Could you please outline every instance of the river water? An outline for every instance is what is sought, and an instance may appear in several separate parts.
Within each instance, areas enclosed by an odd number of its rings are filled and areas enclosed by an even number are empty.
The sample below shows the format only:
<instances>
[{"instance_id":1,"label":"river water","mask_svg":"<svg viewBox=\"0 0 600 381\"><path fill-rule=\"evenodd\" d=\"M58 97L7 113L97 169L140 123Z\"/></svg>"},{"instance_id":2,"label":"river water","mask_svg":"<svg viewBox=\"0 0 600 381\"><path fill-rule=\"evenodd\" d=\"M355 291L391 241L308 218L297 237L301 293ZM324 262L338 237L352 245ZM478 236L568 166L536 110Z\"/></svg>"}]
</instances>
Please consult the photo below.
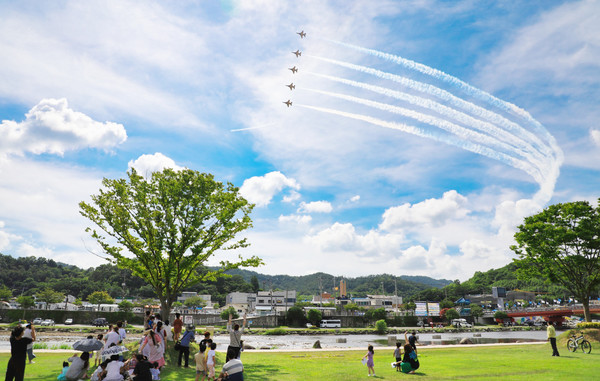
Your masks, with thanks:
<instances>
[{"instance_id":1,"label":"river water","mask_svg":"<svg viewBox=\"0 0 600 381\"><path fill-rule=\"evenodd\" d=\"M249 335L243 335L244 344L257 349L280 349L287 350L312 348L315 342L319 339L322 349L351 348L365 348L369 345L376 347L388 346L388 336L394 336L403 342L405 335L374 335L370 334L352 335L285 335L281 336ZM540 341L546 341L546 333L544 329L540 331L517 331L483 332L437 333L418 333L418 340L421 345L448 345L457 344L464 338L469 338L474 344L487 343L510 343ZM75 341L85 338L86 334L76 335L57 334L49 335L39 332L37 343L46 343L49 349L55 349L63 345L71 346ZM218 346L216 350L225 350L229 342L229 335L215 335L214 339ZM10 350L9 331L0 332L0 350ZM129 335L127 341L139 341L140 335ZM199 340L201 336L197 335L195 339Z\"/></svg>"}]
</instances>

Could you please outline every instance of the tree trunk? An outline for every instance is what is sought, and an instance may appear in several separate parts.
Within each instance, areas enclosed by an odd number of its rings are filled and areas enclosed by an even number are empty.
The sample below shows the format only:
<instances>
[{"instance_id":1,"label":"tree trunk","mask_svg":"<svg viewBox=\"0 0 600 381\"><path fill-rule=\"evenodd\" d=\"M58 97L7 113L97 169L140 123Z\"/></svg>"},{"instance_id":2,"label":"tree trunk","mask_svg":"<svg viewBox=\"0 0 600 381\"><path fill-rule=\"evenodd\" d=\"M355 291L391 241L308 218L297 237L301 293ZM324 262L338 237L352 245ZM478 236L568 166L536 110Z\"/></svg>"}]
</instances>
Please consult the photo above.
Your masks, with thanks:
<instances>
[{"instance_id":1,"label":"tree trunk","mask_svg":"<svg viewBox=\"0 0 600 381\"><path fill-rule=\"evenodd\" d=\"M171 304L173 303L170 303L166 300L161 300L161 316L163 321L168 320L172 323L169 317L171 309Z\"/></svg>"},{"instance_id":2,"label":"tree trunk","mask_svg":"<svg viewBox=\"0 0 600 381\"><path fill-rule=\"evenodd\" d=\"M591 318L589 304L589 300L587 296L585 298L581 298L584 312L584 318L586 322L591 322Z\"/></svg>"}]
</instances>

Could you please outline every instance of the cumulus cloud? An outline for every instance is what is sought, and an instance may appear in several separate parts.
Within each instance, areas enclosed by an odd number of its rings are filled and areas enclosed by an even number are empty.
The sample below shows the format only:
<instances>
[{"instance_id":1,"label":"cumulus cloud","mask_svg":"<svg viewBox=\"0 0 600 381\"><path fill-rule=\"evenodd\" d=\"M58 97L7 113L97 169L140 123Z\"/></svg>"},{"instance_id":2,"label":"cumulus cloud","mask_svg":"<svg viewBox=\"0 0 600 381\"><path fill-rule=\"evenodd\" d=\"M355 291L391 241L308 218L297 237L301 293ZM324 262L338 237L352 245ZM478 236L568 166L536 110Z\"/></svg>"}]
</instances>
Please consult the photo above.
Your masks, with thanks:
<instances>
[{"instance_id":1,"label":"cumulus cloud","mask_svg":"<svg viewBox=\"0 0 600 381\"><path fill-rule=\"evenodd\" d=\"M128 164L128 168L135 168L138 173L144 176L148 177L154 172L159 172L166 168L171 168L177 171L185 168L181 167L175 164L175 161L159 152L158 152L152 155L147 154L141 155L138 159L130 161Z\"/></svg>"},{"instance_id":2,"label":"cumulus cloud","mask_svg":"<svg viewBox=\"0 0 600 381\"><path fill-rule=\"evenodd\" d=\"M330 202L324 201L316 201L307 203L303 202L299 205L301 206L297 209L298 213L330 213L334 210Z\"/></svg>"},{"instance_id":3,"label":"cumulus cloud","mask_svg":"<svg viewBox=\"0 0 600 381\"><path fill-rule=\"evenodd\" d=\"M108 150L124 142L127 138L126 132L123 125L111 122L99 122L80 112L75 111L69 107L66 99L43 99L27 113L23 122L7 121L2 121L0 125L0 155L22 155L26 153L41 154L45 153L62 155L67 151L77 150L85 148L93 148Z\"/></svg>"},{"instance_id":4,"label":"cumulus cloud","mask_svg":"<svg viewBox=\"0 0 600 381\"><path fill-rule=\"evenodd\" d=\"M351 202L358 202L360 199L360 195L356 195L352 197L348 200Z\"/></svg>"},{"instance_id":5,"label":"cumulus cloud","mask_svg":"<svg viewBox=\"0 0 600 381\"><path fill-rule=\"evenodd\" d=\"M274 196L285 188L291 188L294 190L299 190L300 186L295 179L289 178L278 171L274 171L262 176L257 176L246 179L240 189L240 194L248 201L255 204L260 207L268 205Z\"/></svg>"},{"instance_id":6,"label":"cumulus cloud","mask_svg":"<svg viewBox=\"0 0 600 381\"><path fill-rule=\"evenodd\" d=\"M600 130L594 129L590 129L590 136L592 140L596 145L600 147Z\"/></svg>"},{"instance_id":7,"label":"cumulus cloud","mask_svg":"<svg viewBox=\"0 0 600 381\"><path fill-rule=\"evenodd\" d=\"M300 193L294 190L291 190L289 194L283 197L282 201L288 203L292 203L300 199L301 196Z\"/></svg>"},{"instance_id":8,"label":"cumulus cloud","mask_svg":"<svg viewBox=\"0 0 600 381\"><path fill-rule=\"evenodd\" d=\"M464 217L469 214L469 210L465 208L467 201L466 197L459 194L454 189L444 193L442 199L428 199L422 202L412 205L408 203L387 209L383 215L383 220L380 225L380 229L390 231L407 227L412 227L416 225L441 226L445 224L450 220Z\"/></svg>"}]
</instances>

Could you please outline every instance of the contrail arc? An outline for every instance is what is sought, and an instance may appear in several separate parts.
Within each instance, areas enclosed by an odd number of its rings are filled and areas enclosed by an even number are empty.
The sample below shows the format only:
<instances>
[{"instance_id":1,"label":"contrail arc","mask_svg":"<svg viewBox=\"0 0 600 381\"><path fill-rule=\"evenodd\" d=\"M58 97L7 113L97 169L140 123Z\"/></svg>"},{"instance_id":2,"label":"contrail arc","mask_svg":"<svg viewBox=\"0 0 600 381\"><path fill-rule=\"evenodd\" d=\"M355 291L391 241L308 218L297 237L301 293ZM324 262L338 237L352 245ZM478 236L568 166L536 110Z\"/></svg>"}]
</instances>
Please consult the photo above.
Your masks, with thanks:
<instances>
[{"instance_id":1,"label":"contrail arc","mask_svg":"<svg viewBox=\"0 0 600 381\"><path fill-rule=\"evenodd\" d=\"M503 162L511 166L524 171L534 178L538 183L543 181L543 173L537 166L528 161L515 158L497 149L512 151L512 147L491 137L455 124L446 120L401 107L373 101L343 94L336 93L313 89L306 89L306 90L345 100L405 116L441 129L466 140L478 142L484 147L489 146L489 151L485 154L480 151L478 153L495 159ZM437 139L445 142L445 139ZM494 152L497 154L495 157Z\"/></svg>"},{"instance_id":2,"label":"contrail arc","mask_svg":"<svg viewBox=\"0 0 600 381\"><path fill-rule=\"evenodd\" d=\"M447 116L467 126L483 132L494 138L508 143L516 154L532 162L537 166L541 168L547 166L545 162L546 157L531 145L512 134L488 122L482 121L462 112L441 104L430 99L412 95L399 91L372 85L361 82L346 79L328 75L310 72L306 73L370 91L413 104L423 108L427 108L441 115Z\"/></svg>"}]
</instances>

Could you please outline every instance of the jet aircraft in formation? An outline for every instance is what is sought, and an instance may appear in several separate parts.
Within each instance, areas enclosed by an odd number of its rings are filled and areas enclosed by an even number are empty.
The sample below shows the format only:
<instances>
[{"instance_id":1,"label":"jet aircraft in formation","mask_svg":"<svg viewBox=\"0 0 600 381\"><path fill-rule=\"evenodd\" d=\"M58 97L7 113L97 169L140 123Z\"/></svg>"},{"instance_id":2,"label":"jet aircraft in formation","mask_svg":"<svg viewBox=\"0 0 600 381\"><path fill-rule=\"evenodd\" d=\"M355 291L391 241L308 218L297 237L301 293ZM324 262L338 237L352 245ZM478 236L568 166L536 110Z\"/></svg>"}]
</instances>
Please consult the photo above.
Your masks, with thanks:
<instances>
[{"instance_id":1,"label":"jet aircraft in formation","mask_svg":"<svg viewBox=\"0 0 600 381\"><path fill-rule=\"evenodd\" d=\"M290 85L285 85L285 86L290 88L290 90L291 90L295 89L295 85L292 83L288 84Z\"/></svg>"},{"instance_id":2,"label":"jet aircraft in formation","mask_svg":"<svg viewBox=\"0 0 600 381\"><path fill-rule=\"evenodd\" d=\"M292 71L293 75L294 74L298 71L298 67L297 69L295 65L294 67L290 68L287 68Z\"/></svg>"},{"instance_id":3,"label":"jet aircraft in formation","mask_svg":"<svg viewBox=\"0 0 600 381\"><path fill-rule=\"evenodd\" d=\"M306 35L306 33L302 30L301 32L297 32L295 33L299 35L301 39L305 37Z\"/></svg>"},{"instance_id":4,"label":"jet aircraft in formation","mask_svg":"<svg viewBox=\"0 0 600 381\"><path fill-rule=\"evenodd\" d=\"M291 52L297 56L295 57L297 57L301 56L302 52L298 50L294 52Z\"/></svg>"},{"instance_id":5,"label":"jet aircraft in formation","mask_svg":"<svg viewBox=\"0 0 600 381\"><path fill-rule=\"evenodd\" d=\"M283 103L287 105L288 109L291 105L292 107L292 101L288 99L287 101L283 102Z\"/></svg>"}]
</instances>

